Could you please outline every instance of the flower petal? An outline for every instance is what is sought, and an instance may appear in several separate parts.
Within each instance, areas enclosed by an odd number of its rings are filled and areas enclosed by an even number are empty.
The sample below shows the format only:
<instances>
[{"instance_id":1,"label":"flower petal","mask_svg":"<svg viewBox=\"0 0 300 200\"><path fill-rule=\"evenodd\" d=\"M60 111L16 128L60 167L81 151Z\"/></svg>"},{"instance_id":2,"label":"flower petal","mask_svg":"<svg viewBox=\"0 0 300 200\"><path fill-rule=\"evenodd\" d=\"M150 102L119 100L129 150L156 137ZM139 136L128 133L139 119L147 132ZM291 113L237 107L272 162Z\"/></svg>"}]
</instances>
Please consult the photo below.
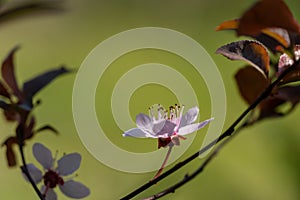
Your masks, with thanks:
<instances>
[{"instance_id":1,"label":"flower petal","mask_svg":"<svg viewBox=\"0 0 300 200\"><path fill-rule=\"evenodd\" d=\"M145 132L138 128L134 128L132 129L131 129L127 131L123 134L124 137L129 136L139 138L145 138L149 137L154 138L156 137L152 135L146 132Z\"/></svg>"},{"instance_id":2,"label":"flower petal","mask_svg":"<svg viewBox=\"0 0 300 200\"><path fill-rule=\"evenodd\" d=\"M180 123L179 128L182 127L183 127L192 123L197 119L199 113L199 109L196 105L195 107L189 109L185 114L185 115L182 116Z\"/></svg>"},{"instance_id":3,"label":"flower petal","mask_svg":"<svg viewBox=\"0 0 300 200\"><path fill-rule=\"evenodd\" d=\"M78 198L83 198L89 195L90 194L90 190L84 185L82 183L71 180L67 181L62 185L59 185L60 190L67 196L73 198L80 199Z\"/></svg>"},{"instance_id":4,"label":"flower petal","mask_svg":"<svg viewBox=\"0 0 300 200\"><path fill-rule=\"evenodd\" d=\"M66 176L71 174L79 168L81 160L81 155L78 153L70 153L72 154L67 154L60 159L59 159L57 163L58 163L57 172L58 170L59 175Z\"/></svg>"},{"instance_id":5,"label":"flower petal","mask_svg":"<svg viewBox=\"0 0 300 200\"><path fill-rule=\"evenodd\" d=\"M169 137L174 134L174 129L176 126L176 124L168 120L163 120L165 121L160 121L159 123L155 123L153 126L153 132L154 132L156 137Z\"/></svg>"},{"instance_id":6,"label":"flower petal","mask_svg":"<svg viewBox=\"0 0 300 200\"><path fill-rule=\"evenodd\" d=\"M141 113L136 116L136 121L137 127L146 132L147 132L151 133L152 131L153 124L152 121L149 116Z\"/></svg>"},{"instance_id":7,"label":"flower petal","mask_svg":"<svg viewBox=\"0 0 300 200\"><path fill-rule=\"evenodd\" d=\"M40 182L42 180L43 176L43 175L42 171L37 168L34 164L30 163L26 165L29 173L31 176L33 180L36 184ZM27 177L23 172L22 174L26 181L29 181Z\"/></svg>"},{"instance_id":8,"label":"flower petal","mask_svg":"<svg viewBox=\"0 0 300 200\"><path fill-rule=\"evenodd\" d=\"M53 165L53 160L54 162L51 151L42 144L40 143L35 143L33 146L33 154L36 159L44 168L45 169L51 169Z\"/></svg>"},{"instance_id":9,"label":"flower petal","mask_svg":"<svg viewBox=\"0 0 300 200\"><path fill-rule=\"evenodd\" d=\"M189 134L198 130L202 128L208 124L208 123L214 119L215 118L211 118L211 119L206 120L202 122L188 125L185 126L180 128L177 134L180 135L184 135Z\"/></svg>"},{"instance_id":10,"label":"flower petal","mask_svg":"<svg viewBox=\"0 0 300 200\"><path fill-rule=\"evenodd\" d=\"M52 188L48 188L46 195L45 200L57 200L57 196L55 192ZM44 193L46 189L47 188L43 185L41 188L41 192Z\"/></svg>"}]
</instances>

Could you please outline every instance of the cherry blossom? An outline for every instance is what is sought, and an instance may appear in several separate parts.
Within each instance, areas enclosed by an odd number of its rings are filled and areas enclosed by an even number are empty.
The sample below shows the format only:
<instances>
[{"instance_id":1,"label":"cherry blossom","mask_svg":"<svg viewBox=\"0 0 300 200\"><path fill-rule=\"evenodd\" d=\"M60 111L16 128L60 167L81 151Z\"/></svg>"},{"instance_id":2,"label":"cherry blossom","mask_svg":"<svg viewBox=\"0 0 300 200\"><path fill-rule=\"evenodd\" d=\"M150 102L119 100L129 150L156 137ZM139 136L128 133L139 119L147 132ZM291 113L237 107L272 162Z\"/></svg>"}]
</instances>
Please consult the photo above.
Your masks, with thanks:
<instances>
[{"instance_id":1,"label":"cherry blossom","mask_svg":"<svg viewBox=\"0 0 300 200\"><path fill-rule=\"evenodd\" d=\"M79 182L72 180L72 178L67 176L72 175L80 166L81 159L81 155L77 153L73 153L67 154L62 157L55 163L56 159L52 155L51 151L43 145L39 143L35 143L33 146L33 154L37 161L41 164L43 168L44 173L39 169L32 163L27 164L27 168L32 178L36 184L43 182L41 189L42 194L45 195L45 200L56 200L57 196L54 190L54 188L58 186L62 193L68 197L78 199L86 197L90 194L90 190L86 186Z\"/></svg>"},{"instance_id":2,"label":"cherry blossom","mask_svg":"<svg viewBox=\"0 0 300 200\"><path fill-rule=\"evenodd\" d=\"M127 131L123 134L124 137L128 136L140 138L158 138L158 148L163 147L169 147L166 155L160 168L154 177L154 179L158 177L162 172L168 161L173 145L180 145L180 139L187 139L183 136L197 131L207 125L214 118L211 118L199 123L194 123L198 116L199 112L199 108L195 107L191 108L183 115L183 111L184 107L180 107L176 103L175 106L170 106L169 111L165 110L159 103L156 110L153 105L149 110L149 115L141 113L136 116L136 123L138 128L134 128Z\"/></svg>"},{"instance_id":3,"label":"cherry blossom","mask_svg":"<svg viewBox=\"0 0 300 200\"><path fill-rule=\"evenodd\" d=\"M179 139L185 139L185 135L192 133L202 128L208 124L213 118L204 121L199 123L194 123L199 115L199 108L195 107L191 108L183 115L184 106L181 107L176 104L169 108L169 112L160 105L158 105L157 116L155 116L155 111L154 107L149 108L149 116L142 113L137 115L136 119L136 123L138 128L134 128L127 131L123 134L124 137L128 136L140 138L158 138L158 147L164 147L177 145L181 144Z\"/></svg>"}]
</instances>

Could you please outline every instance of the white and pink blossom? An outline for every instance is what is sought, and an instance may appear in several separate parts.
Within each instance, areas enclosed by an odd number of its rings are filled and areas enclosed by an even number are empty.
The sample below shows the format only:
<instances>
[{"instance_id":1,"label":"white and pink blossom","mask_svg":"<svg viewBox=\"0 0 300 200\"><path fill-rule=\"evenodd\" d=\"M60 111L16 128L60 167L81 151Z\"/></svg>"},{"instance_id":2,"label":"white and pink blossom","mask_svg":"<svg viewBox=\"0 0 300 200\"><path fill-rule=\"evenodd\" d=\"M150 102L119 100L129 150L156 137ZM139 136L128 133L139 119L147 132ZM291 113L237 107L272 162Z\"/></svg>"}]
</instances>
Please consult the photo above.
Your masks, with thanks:
<instances>
[{"instance_id":1,"label":"white and pink blossom","mask_svg":"<svg viewBox=\"0 0 300 200\"><path fill-rule=\"evenodd\" d=\"M136 120L137 128L130 129L123 134L124 137L128 136L140 138L158 138L158 148L162 147L178 145L180 144L180 139L185 139L185 135L195 132L207 125L214 118L211 118L199 123L194 123L198 116L199 112L199 108L195 107L191 108L183 115L183 111L184 107L181 107L175 104L176 105L169 108L169 112L160 105L159 104L157 110L154 109L154 107L149 108L149 115L141 113L136 116ZM155 116L155 111L158 113Z\"/></svg>"},{"instance_id":2,"label":"white and pink blossom","mask_svg":"<svg viewBox=\"0 0 300 200\"><path fill-rule=\"evenodd\" d=\"M71 175L80 167L81 159L81 155L78 153L73 153L67 154L62 157L55 163L56 159L52 155L51 151L43 145L39 143L35 143L33 146L33 154L37 161L41 164L43 168L43 172L31 163L26 166L35 183L37 184L41 182L43 183L41 190L42 194L45 195L45 200L57 200L57 196L53 188L59 187L62 193L71 198L80 199L86 197L90 194L90 190L86 186L79 182L72 180Z\"/></svg>"}]
</instances>

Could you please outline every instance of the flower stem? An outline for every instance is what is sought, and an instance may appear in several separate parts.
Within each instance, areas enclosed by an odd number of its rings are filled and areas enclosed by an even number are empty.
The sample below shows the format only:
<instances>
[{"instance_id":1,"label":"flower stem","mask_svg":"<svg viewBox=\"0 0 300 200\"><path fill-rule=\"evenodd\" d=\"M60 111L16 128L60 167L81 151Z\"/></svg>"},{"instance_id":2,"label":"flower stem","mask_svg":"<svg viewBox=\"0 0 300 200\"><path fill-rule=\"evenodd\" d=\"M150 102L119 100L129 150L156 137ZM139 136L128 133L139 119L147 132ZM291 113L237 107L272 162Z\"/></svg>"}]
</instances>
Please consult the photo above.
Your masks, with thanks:
<instances>
[{"instance_id":1,"label":"flower stem","mask_svg":"<svg viewBox=\"0 0 300 200\"><path fill-rule=\"evenodd\" d=\"M169 146L167 153L163 162L160 168L152 180L155 179L160 176L160 175L165 167L165 165L166 165L168 160L173 146Z\"/></svg>"}]
</instances>

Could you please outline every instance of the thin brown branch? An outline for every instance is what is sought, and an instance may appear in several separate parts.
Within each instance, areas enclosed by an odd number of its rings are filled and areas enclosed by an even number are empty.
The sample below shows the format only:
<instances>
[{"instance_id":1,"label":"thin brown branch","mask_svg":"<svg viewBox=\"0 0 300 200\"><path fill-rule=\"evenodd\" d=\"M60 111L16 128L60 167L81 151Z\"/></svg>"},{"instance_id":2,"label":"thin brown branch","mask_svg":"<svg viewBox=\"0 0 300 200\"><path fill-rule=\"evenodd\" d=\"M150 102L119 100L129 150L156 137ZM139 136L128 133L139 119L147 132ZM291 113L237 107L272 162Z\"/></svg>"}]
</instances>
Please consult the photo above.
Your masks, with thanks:
<instances>
[{"instance_id":1,"label":"thin brown branch","mask_svg":"<svg viewBox=\"0 0 300 200\"><path fill-rule=\"evenodd\" d=\"M173 193L179 188L185 184L193 179L202 172L205 168L218 154L223 147L224 147L238 135L242 128L246 127L247 126L246 122L245 124L238 128L229 138L225 140L214 149L214 150L194 172L189 175L190 174L186 174L182 180L177 183L158 193L149 197L142 199L145 200L153 200L158 199L168 194Z\"/></svg>"}]
</instances>

